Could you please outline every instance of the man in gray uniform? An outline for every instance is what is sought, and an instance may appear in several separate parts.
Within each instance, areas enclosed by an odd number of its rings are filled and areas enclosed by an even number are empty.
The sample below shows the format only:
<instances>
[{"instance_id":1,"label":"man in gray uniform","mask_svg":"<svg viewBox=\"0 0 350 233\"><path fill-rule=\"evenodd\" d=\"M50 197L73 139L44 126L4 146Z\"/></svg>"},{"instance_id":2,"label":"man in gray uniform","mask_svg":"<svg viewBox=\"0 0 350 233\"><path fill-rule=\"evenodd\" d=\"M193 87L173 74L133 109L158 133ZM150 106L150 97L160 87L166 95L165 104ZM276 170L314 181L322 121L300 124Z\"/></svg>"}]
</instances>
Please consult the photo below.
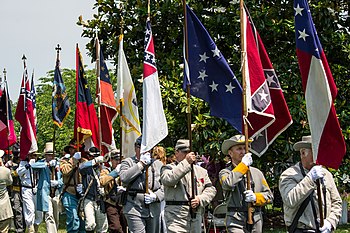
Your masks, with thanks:
<instances>
[{"instance_id":1,"label":"man in gray uniform","mask_svg":"<svg viewBox=\"0 0 350 233\"><path fill-rule=\"evenodd\" d=\"M335 184L331 173L326 169L314 164L313 157L311 136L303 136L301 141L295 143L293 147L296 151L300 151L300 155L301 161L284 171L280 178L279 185L279 189L282 197L284 210L284 219L290 233L291 232L318 232L327 233L335 230L341 216L341 209L342 202L339 193ZM317 186L315 180L320 179L323 192L322 195L323 207L324 219L324 223L323 227L320 227L317 219L319 218L319 211L317 203Z\"/></svg>"},{"instance_id":2,"label":"man in gray uniform","mask_svg":"<svg viewBox=\"0 0 350 233\"><path fill-rule=\"evenodd\" d=\"M222 144L222 153L231 157L231 165L225 169L221 170L219 174L220 182L222 186L227 203L226 226L228 232L240 233L253 232L262 232L262 219L261 207L272 202L273 195L262 172L258 169L250 166L253 162L251 155L251 153L246 153L245 148L245 137L242 135L236 135L226 140ZM254 212L252 213L253 221L253 225L247 225L248 203L251 203ZM247 173L250 172L251 182L251 189L246 191Z\"/></svg>"},{"instance_id":3,"label":"man in gray uniform","mask_svg":"<svg viewBox=\"0 0 350 233\"><path fill-rule=\"evenodd\" d=\"M161 172L161 181L164 186L165 198L165 217L168 233L179 233L190 232L201 233L201 225L205 207L210 203L216 194L216 190L209 178L207 171L203 168L193 164L194 173L195 191L195 196L192 196L191 165L196 162L196 158L195 153L191 152L190 153L189 140L181 139L176 142L175 151L176 162L163 166ZM192 211L196 214L191 216L190 211Z\"/></svg>"},{"instance_id":4,"label":"man in gray uniform","mask_svg":"<svg viewBox=\"0 0 350 233\"><path fill-rule=\"evenodd\" d=\"M135 156L124 159L121 163L119 176L122 183L126 188L127 196L126 202L123 207L123 212L127 220L130 233L141 233L145 232L150 233L159 233L160 201L164 200L164 193L163 188L160 182L160 170L163 164L159 160L153 161L149 152L147 152L141 155L140 150L142 138L140 136L135 143ZM148 170L148 191L146 185L146 170Z\"/></svg>"}]
</instances>

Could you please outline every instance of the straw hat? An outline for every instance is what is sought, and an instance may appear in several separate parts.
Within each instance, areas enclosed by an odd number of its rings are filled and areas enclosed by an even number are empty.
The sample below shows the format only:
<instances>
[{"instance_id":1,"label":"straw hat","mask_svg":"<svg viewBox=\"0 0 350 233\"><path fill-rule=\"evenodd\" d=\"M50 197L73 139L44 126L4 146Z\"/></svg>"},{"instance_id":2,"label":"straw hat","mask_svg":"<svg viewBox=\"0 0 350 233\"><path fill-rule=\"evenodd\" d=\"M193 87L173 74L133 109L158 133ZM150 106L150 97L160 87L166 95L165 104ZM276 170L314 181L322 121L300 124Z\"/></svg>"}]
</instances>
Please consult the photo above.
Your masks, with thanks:
<instances>
[{"instance_id":1,"label":"straw hat","mask_svg":"<svg viewBox=\"0 0 350 233\"><path fill-rule=\"evenodd\" d=\"M44 154L54 154L53 143L54 142L47 142L45 145Z\"/></svg>"},{"instance_id":2,"label":"straw hat","mask_svg":"<svg viewBox=\"0 0 350 233\"><path fill-rule=\"evenodd\" d=\"M175 149L176 150L177 150L185 152L189 152L190 150L190 144L188 139L180 139L176 142Z\"/></svg>"}]
</instances>

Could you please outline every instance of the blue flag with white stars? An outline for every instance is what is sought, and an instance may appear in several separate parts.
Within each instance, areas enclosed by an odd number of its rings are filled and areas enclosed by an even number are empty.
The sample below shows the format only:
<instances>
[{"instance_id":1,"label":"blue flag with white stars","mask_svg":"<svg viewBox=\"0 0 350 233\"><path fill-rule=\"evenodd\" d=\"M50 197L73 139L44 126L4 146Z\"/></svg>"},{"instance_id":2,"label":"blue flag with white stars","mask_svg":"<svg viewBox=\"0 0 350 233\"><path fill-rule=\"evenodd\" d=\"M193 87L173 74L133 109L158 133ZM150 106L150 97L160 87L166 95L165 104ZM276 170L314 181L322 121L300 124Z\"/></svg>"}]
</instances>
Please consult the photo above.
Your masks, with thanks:
<instances>
[{"instance_id":1,"label":"blue flag with white stars","mask_svg":"<svg viewBox=\"0 0 350 233\"><path fill-rule=\"evenodd\" d=\"M188 55L188 62L185 61L184 90L189 83L191 95L202 99L209 103L211 115L222 118L229 122L234 128L241 132L242 128L242 89L239 83L224 57L212 39L207 31L194 13L187 4L186 6L187 10ZM189 76L186 75L188 71Z\"/></svg>"}]
</instances>

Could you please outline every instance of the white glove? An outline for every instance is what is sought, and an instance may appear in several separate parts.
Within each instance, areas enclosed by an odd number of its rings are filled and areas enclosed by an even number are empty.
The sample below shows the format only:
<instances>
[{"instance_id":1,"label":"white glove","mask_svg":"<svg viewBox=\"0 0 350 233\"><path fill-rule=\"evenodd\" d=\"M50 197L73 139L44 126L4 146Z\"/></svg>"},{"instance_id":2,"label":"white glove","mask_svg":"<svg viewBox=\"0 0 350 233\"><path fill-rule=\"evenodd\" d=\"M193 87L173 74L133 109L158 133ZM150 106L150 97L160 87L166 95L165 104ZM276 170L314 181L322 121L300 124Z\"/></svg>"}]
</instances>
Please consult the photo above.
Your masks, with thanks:
<instances>
[{"instance_id":1,"label":"white glove","mask_svg":"<svg viewBox=\"0 0 350 233\"><path fill-rule=\"evenodd\" d=\"M117 186L117 193L126 191L126 188L122 186Z\"/></svg>"},{"instance_id":2,"label":"white glove","mask_svg":"<svg viewBox=\"0 0 350 233\"><path fill-rule=\"evenodd\" d=\"M49 161L49 164L51 167L55 167L57 165L57 161L54 159Z\"/></svg>"},{"instance_id":3,"label":"white glove","mask_svg":"<svg viewBox=\"0 0 350 233\"><path fill-rule=\"evenodd\" d=\"M80 194L83 194L83 185L82 184L78 184L76 187L76 191Z\"/></svg>"},{"instance_id":4,"label":"white glove","mask_svg":"<svg viewBox=\"0 0 350 233\"><path fill-rule=\"evenodd\" d=\"M78 160L81 159L81 152L77 152L73 155L73 159L74 158Z\"/></svg>"},{"instance_id":5,"label":"white glove","mask_svg":"<svg viewBox=\"0 0 350 233\"><path fill-rule=\"evenodd\" d=\"M157 197L156 194L150 191L149 195L148 193L146 193L144 198L145 204L149 204L156 201Z\"/></svg>"},{"instance_id":6,"label":"white glove","mask_svg":"<svg viewBox=\"0 0 350 233\"><path fill-rule=\"evenodd\" d=\"M241 162L245 164L246 166L250 166L253 162L252 155L251 153L246 153L243 157Z\"/></svg>"},{"instance_id":7,"label":"white glove","mask_svg":"<svg viewBox=\"0 0 350 233\"><path fill-rule=\"evenodd\" d=\"M31 165L35 163L36 162L35 159L30 159L29 164Z\"/></svg>"},{"instance_id":8,"label":"white glove","mask_svg":"<svg viewBox=\"0 0 350 233\"><path fill-rule=\"evenodd\" d=\"M99 156L95 158L92 160L92 166L93 166L98 163L103 163L104 161L104 160L103 156Z\"/></svg>"},{"instance_id":9,"label":"white glove","mask_svg":"<svg viewBox=\"0 0 350 233\"><path fill-rule=\"evenodd\" d=\"M122 164L118 164L115 169L115 171L119 174L120 173L121 165Z\"/></svg>"},{"instance_id":10,"label":"white glove","mask_svg":"<svg viewBox=\"0 0 350 233\"><path fill-rule=\"evenodd\" d=\"M13 166L13 162L14 161L10 160L5 164L5 167L9 168Z\"/></svg>"},{"instance_id":11,"label":"white glove","mask_svg":"<svg viewBox=\"0 0 350 233\"><path fill-rule=\"evenodd\" d=\"M35 195L37 192L37 187L34 187L32 190L33 194Z\"/></svg>"},{"instance_id":12,"label":"white glove","mask_svg":"<svg viewBox=\"0 0 350 233\"><path fill-rule=\"evenodd\" d=\"M322 166L318 165L314 166L313 166L309 172L307 173L307 177L308 176L314 181L315 181L320 178L323 178L324 176L322 169Z\"/></svg>"},{"instance_id":13,"label":"white glove","mask_svg":"<svg viewBox=\"0 0 350 233\"><path fill-rule=\"evenodd\" d=\"M71 157L70 154L65 154L64 157L65 159L69 159Z\"/></svg>"},{"instance_id":14,"label":"white glove","mask_svg":"<svg viewBox=\"0 0 350 233\"><path fill-rule=\"evenodd\" d=\"M99 193L101 196L105 196L105 192L103 187L100 187L99 189Z\"/></svg>"},{"instance_id":15,"label":"white glove","mask_svg":"<svg viewBox=\"0 0 350 233\"><path fill-rule=\"evenodd\" d=\"M151 163L151 154L149 152L145 152L147 153L141 154L140 158L140 162L141 161L146 165L150 165Z\"/></svg>"},{"instance_id":16,"label":"white glove","mask_svg":"<svg viewBox=\"0 0 350 233\"><path fill-rule=\"evenodd\" d=\"M58 181L56 180L51 180L50 182L50 186L53 187L57 187L58 185Z\"/></svg>"},{"instance_id":17,"label":"white glove","mask_svg":"<svg viewBox=\"0 0 350 233\"><path fill-rule=\"evenodd\" d=\"M323 227L320 227L319 229L321 233L330 233L332 230L332 226L330 222L326 219L324 219L324 223Z\"/></svg>"},{"instance_id":18,"label":"white glove","mask_svg":"<svg viewBox=\"0 0 350 233\"><path fill-rule=\"evenodd\" d=\"M245 192L244 190L245 200L247 202L254 202L256 201L256 197L255 193L251 190L246 190Z\"/></svg>"}]
</instances>

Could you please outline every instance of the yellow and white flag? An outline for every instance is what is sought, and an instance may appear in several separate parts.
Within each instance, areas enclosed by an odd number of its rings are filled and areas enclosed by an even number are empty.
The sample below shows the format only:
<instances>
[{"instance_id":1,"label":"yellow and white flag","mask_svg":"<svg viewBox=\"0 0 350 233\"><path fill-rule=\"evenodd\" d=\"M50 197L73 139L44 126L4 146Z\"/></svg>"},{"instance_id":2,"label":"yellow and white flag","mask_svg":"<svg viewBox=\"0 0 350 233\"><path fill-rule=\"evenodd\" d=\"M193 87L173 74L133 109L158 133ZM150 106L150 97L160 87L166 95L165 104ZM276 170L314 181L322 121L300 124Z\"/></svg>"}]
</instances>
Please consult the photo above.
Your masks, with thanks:
<instances>
[{"instance_id":1,"label":"yellow and white flag","mask_svg":"<svg viewBox=\"0 0 350 233\"><path fill-rule=\"evenodd\" d=\"M140 123L137 102L135 91L130 72L125 55L123 49L123 35L120 35L119 40L118 64L117 77L117 110L121 117L122 135L122 146L121 150L124 158L130 157L135 155L134 144L136 140L141 134ZM122 109L122 112L119 110Z\"/></svg>"}]
</instances>

